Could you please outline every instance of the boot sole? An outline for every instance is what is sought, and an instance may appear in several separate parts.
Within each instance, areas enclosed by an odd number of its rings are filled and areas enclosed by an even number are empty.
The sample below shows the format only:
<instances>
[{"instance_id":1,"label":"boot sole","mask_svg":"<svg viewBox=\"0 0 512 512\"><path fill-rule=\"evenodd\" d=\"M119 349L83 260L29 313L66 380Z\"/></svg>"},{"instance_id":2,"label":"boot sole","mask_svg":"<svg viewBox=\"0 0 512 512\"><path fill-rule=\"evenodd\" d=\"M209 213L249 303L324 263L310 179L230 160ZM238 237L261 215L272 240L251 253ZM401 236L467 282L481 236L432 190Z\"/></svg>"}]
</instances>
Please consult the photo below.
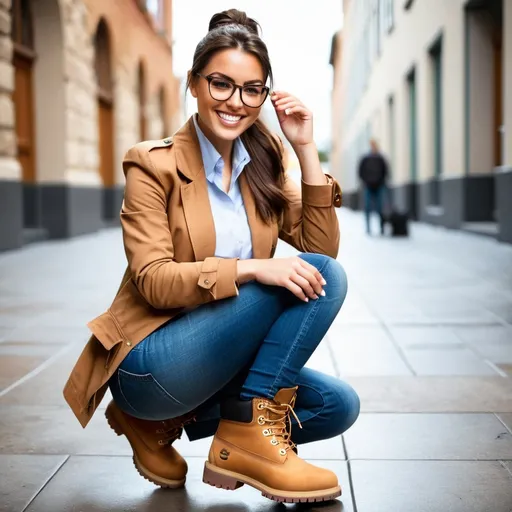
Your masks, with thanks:
<instances>
[{"instance_id":1,"label":"boot sole","mask_svg":"<svg viewBox=\"0 0 512 512\"><path fill-rule=\"evenodd\" d=\"M255 480L244 475L219 468L206 461L203 476L203 482L215 487L227 490L235 490L246 484L260 491L264 497L268 498L274 501L285 503L305 503L329 501L333 500L342 495L341 486L317 491L301 492L294 492L284 491L266 486Z\"/></svg>"},{"instance_id":2,"label":"boot sole","mask_svg":"<svg viewBox=\"0 0 512 512\"><path fill-rule=\"evenodd\" d=\"M164 488L176 489L184 487L186 479L180 480L172 480L163 478L151 472L142 464L141 464L134 452L133 461L134 465L139 474L145 479L158 486ZM105 414L106 419L109 426L118 436L125 435L121 427L111 413L107 410Z\"/></svg>"}]
</instances>

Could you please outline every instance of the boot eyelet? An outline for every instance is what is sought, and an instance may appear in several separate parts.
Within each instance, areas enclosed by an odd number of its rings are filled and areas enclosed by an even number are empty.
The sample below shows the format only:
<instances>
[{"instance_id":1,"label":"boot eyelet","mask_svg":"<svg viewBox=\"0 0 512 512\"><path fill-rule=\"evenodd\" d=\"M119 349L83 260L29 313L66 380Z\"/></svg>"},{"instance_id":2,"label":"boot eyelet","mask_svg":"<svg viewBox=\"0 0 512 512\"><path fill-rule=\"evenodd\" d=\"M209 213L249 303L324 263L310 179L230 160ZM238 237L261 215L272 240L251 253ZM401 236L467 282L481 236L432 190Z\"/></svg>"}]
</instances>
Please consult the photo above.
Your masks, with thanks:
<instances>
[{"instance_id":1,"label":"boot eyelet","mask_svg":"<svg viewBox=\"0 0 512 512\"><path fill-rule=\"evenodd\" d=\"M163 434L164 432L164 430L162 429L157 429L156 432L158 434Z\"/></svg>"},{"instance_id":2,"label":"boot eyelet","mask_svg":"<svg viewBox=\"0 0 512 512\"><path fill-rule=\"evenodd\" d=\"M165 444L163 440L159 440L158 443L158 444L162 446L163 445Z\"/></svg>"},{"instance_id":3,"label":"boot eyelet","mask_svg":"<svg viewBox=\"0 0 512 512\"><path fill-rule=\"evenodd\" d=\"M279 452L280 455L282 456L286 455L286 450L282 449L280 449Z\"/></svg>"},{"instance_id":4,"label":"boot eyelet","mask_svg":"<svg viewBox=\"0 0 512 512\"><path fill-rule=\"evenodd\" d=\"M260 425L264 425L265 421L265 420L264 416L260 416L259 418L258 416L258 424Z\"/></svg>"},{"instance_id":5,"label":"boot eyelet","mask_svg":"<svg viewBox=\"0 0 512 512\"><path fill-rule=\"evenodd\" d=\"M276 446L280 443L275 439L272 439L271 442L272 445Z\"/></svg>"},{"instance_id":6,"label":"boot eyelet","mask_svg":"<svg viewBox=\"0 0 512 512\"><path fill-rule=\"evenodd\" d=\"M262 432L264 436L268 436L270 435L270 431L268 429L264 429L266 430L262 430L264 431Z\"/></svg>"},{"instance_id":7,"label":"boot eyelet","mask_svg":"<svg viewBox=\"0 0 512 512\"><path fill-rule=\"evenodd\" d=\"M257 408L259 410L263 410L264 408L264 404L265 403L262 402L258 403Z\"/></svg>"}]
</instances>

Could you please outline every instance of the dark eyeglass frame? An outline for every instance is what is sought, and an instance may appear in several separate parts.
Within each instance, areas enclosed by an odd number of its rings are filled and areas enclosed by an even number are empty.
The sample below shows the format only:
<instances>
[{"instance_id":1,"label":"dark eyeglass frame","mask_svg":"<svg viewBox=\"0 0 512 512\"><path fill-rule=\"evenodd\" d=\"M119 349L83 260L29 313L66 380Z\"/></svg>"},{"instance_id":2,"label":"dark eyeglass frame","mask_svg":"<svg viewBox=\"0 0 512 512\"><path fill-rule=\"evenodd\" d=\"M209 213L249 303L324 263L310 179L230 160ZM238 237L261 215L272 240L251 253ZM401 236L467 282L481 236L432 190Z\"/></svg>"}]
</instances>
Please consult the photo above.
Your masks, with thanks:
<instances>
[{"instance_id":1,"label":"dark eyeglass frame","mask_svg":"<svg viewBox=\"0 0 512 512\"><path fill-rule=\"evenodd\" d=\"M268 86L257 84L243 85L239 85L227 79L227 78L209 75L206 76L202 74L197 72L196 74L201 77L208 81L208 89L211 97L216 101L228 101L233 95L238 88L240 92L240 98L242 103L249 108L260 108L266 100L270 92L270 88ZM249 105L244 102L242 93L244 88L253 87L256 86L261 87L265 90L265 94L263 99L258 106ZM211 91L211 82L216 79L226 82L233 86L232 93L226 99L220 100L214 97Z\"/></svg>"}]
</instances>

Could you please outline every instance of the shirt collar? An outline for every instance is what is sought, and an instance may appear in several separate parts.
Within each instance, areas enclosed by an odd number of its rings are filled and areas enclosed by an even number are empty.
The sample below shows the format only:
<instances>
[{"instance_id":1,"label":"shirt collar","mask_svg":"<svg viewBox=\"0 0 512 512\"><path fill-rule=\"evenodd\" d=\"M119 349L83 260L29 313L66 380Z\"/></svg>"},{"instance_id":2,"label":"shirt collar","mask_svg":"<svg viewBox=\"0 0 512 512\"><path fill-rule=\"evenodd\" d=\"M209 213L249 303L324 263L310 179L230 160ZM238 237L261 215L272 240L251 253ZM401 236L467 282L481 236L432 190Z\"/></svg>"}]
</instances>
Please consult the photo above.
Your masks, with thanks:
<instances>
[{"instance_id":1,"label":"shirt collar","mask_svg":"<svg viewBox=\"0 0 512 512\"><path fill-rule=\"evenodd\" d=\"M196 113L193 117L194 123L199 142L206 176L208 180L213 183L216 172L221 173L224 162L221 156L199 127ZM234 142L233 159L232 163L233 171L232 181L233 183L237 180L244 168L251 160L250 156L239 136Z\"/></svg>"}]
</instances>

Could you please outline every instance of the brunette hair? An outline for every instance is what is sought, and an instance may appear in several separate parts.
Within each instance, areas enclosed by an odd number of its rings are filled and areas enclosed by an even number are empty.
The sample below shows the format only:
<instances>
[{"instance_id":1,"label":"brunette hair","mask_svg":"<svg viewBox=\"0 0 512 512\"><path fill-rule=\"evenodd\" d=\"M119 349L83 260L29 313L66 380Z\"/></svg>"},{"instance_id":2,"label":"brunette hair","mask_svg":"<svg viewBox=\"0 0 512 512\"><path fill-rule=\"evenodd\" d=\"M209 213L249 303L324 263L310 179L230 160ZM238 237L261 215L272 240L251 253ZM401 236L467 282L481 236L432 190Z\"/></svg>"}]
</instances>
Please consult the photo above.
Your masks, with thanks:
<instances>
[{"instance_id":1,"label":"brunette hair","mask_svg":"<svg viewBox=\"0 0 512 512\"><path fill-rule=\"evenodd\" d=\"M251 158L250 162L246 167L246 176L250 189L254 196L258 212L264 221L268 223L280 216L287 204L287 200L283 192L284 174L282 159L284 149L280 140L274 137L262 121L258 120L241 135L241 139ZM188 76L187 89L195 78L207 65L210 60L217 52L228 49L238 49L256 56L263 68L265 80L269 79L272 88L273 78L272 70L267 48L259 34L259 24L243 12L234 9L230 9L216 14L211 18L207 35L199 42L194 53L193 64Z\"/></svg>"}]
</instances>

